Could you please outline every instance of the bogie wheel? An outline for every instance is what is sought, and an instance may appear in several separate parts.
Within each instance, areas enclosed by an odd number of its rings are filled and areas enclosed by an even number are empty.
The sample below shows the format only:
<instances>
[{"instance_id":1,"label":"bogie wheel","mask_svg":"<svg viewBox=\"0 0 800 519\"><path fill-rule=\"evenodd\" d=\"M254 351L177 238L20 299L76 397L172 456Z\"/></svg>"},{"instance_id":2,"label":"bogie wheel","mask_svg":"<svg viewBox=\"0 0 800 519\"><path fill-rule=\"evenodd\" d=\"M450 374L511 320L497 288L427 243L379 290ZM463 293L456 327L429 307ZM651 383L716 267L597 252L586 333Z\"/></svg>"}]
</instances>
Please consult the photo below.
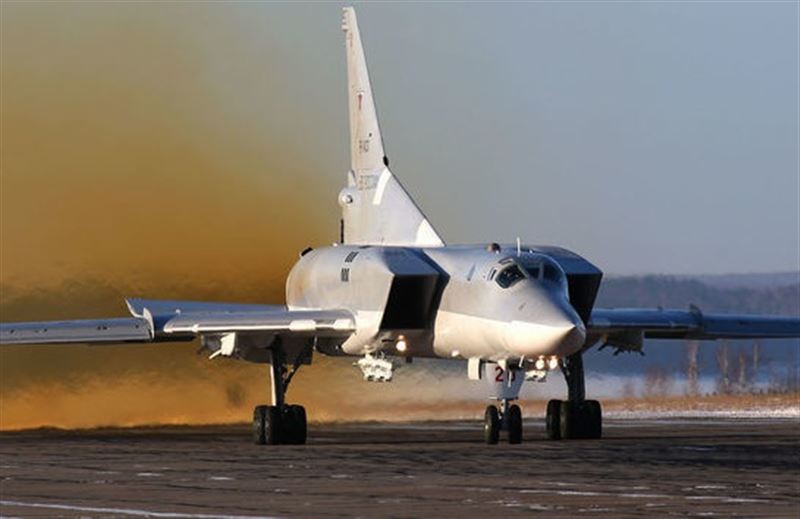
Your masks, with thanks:
<instances>
[{"instance_id":1,"label":"bogie wheel","mask_svg":"<svg viewBox=\"0 0 800 519\"><path fill-rule=\"evenodd\" d=\"M509 444L520 444L522 441L522 433L523 427L521 410L518 405L512 405L509 409L507 419L509 435Z\"/></svg>"},{"instance_id":2,"label":"bogie wheel","mask_svg":"<svg viewBox=\"0 0 800 519\"><path fill-rule=\"evenodd\" d=\"M602 437L602 411L600 403L596 400L587 400L584 405L587 434L588 438L598 439Z\"/></svg>"},{"instance_id":3,"label":"bogie wheel","mask_svg":"<svg viewBox=\"0 0 800 519\"><path fill-rule=\"evenodd\" d=\"M493 445L498 443L499 440L500 424L499 412L495 406L488 406L485 411L484 432L484 438L487 444Z\"/></svg>"},{"instance_id":4,"label":"bogie wheel","mask_svg":"<svg viewBox=\"0 0 800 519\"><path fill-rule=\"evenodd\" d=\"M294 409L294 417L296 429L295 443L299 445L305 444L307 440L307 418L305 408L299 405L292 406Z\"/></svg>"},{"instance_id":5,"label":"bogie wheel","mask_svg":"<svg viewBox=\"0 0 800 519\"><path fill-rule=\"evenodd\" d=\"M253 438L255 444L263 445L267 443L266 433L267 427L268 406L264 405L254 407L253 418Z\"/></svg>"},{"instance_id":6,"label":"bogie wheel","mask_svg":"<svg viewBox=\"0 0 800 519\"><path fill-rule=\"evenodd\" d=\"M307 435L307 422L306 413L304 407L299 405L290 405L285 407L284 412L284 420L283 439L282 443L289 444L301 445L306 443Z\"/></svg>"},{"instance_id":7,"label":"bogie wheel","mask_svg":"<svg viewBox=\"0 0 800 519\"><path fill-rule=\"evenodd\" d=\"M560 419L561 407L562 401L558 400L550 400L547 405L546 416L546 438L549 440L561 440Z\"/></svg>"},{"instance_id":8,"label":"bogie wheel","mask_svg":"<svg viewBox=\"0 0 800 519\"><path fill-rule=\"evenodd\" d=\"M268 444L275 445L282 443L281 438L281 430L283 426L282 419L283 418L279 408L275 406L268 406L268 414L267 427L265 431L265 434Z\"/></svg>"},{"instance_id":9,"label":"bogie wheel","mask_svg":"<svg viewBox=\"0 0 800 519\"><path fill-rule=\"evenodd\" d=\"M562 401L560 408L560 435L562 439L577 439L586 437L586 423L585 414L581 405L574 402L566 401Z\"/></svg>"},{"instance_id":10,"label":"bogie wheel","mask_svg":"<svg viewBox=\"0 0 800 519\"><path fill-rule=\"evenodd\" d=\"M253 414L253 423L254 443L262 445L266 444L273 445L281 443L279 433L281 426L281 415L276 407L272 406L261 405L256 407Z\"/></svg>"}]
</instances>

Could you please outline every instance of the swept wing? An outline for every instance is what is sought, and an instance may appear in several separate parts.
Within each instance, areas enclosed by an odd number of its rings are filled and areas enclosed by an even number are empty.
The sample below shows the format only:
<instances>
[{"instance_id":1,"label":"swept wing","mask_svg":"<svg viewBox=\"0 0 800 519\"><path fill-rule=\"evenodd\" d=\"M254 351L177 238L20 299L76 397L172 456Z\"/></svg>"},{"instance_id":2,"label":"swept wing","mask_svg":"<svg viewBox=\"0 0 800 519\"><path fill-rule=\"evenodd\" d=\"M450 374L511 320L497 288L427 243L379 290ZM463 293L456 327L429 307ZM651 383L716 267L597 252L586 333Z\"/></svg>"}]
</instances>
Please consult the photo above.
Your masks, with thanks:
<instances>
[{"instance_id":1,"label":"swept wing","mask_svg":"<svg viewBox=\"0 0 800 519\"><path fill-rule=\"evenodd\" d=\"M293 310L277 305L254 305L223 303L129 299L127 303L132 317L86 320L29 322L0 324L0 344L105 343L136 342L141 343L190 340L198 336L209 336L227 334L258 335L300 335L324 337L348 336L355 329L354 317L348 310Z\"/></svg>"},{"instance_id":2,"label":"swept wing","mask_svg":"<svg viewBox=\"0 0 800 519\"><path fill-rule=\"evenodd\" d=\"M624 350L640 350L644 338L710 340L718 339L793 338L800 337L800 318L726 314L705 314L693 306L688 310L662 309L593 309L586 331L592 343L600 340L606 345L614 346Z\"/></svg>"}]
</instances>

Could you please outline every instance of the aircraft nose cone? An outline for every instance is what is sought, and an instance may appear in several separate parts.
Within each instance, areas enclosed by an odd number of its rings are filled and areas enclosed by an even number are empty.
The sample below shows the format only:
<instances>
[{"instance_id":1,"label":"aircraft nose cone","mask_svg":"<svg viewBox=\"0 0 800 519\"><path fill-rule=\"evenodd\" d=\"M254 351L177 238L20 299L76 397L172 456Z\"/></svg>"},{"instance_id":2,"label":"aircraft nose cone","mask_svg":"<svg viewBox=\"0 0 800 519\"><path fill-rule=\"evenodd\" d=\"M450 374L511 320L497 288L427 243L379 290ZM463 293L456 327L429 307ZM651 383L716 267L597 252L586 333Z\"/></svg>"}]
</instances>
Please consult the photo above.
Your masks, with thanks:
<instances>
[{"instance_id":1,"label":"aircraft nose cone","mask_svg":"<svg viewBox=\"0 0 800 519\"><path fill-rule=\"evenodd\" d=\"M531 318L524 321L512 321L508 337L508 348L513 354L527 357L545 355L567 356L578 351L583 347L586 337L586 330L582 321L572 308L564 305L548 305L539 308Z\"/></svg>"}]
</instances>

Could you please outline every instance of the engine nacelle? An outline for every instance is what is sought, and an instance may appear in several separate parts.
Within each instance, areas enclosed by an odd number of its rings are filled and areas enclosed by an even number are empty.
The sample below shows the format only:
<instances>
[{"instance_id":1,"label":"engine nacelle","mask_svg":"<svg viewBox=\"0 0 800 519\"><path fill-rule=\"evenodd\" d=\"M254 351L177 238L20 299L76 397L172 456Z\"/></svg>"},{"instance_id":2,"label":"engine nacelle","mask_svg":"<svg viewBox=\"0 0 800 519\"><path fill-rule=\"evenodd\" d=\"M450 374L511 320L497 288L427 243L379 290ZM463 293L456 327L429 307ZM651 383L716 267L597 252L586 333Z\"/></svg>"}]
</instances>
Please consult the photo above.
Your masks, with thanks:
<instances>
[{"instance_id":1,"label":"engine nacelle","mask_svg":"<svg viewBox=\"0 0 800 519\"><path fill-rule=\"evenodd\" d=\"M342 352L350 354L362 354L380 350L388 343L394 343L399 336L414 337L430 329L434 318L433 305L440 275L425 256L413 249L400 247L336 246L307 252L293 268L287 280L286 297L288 306L293 309L340 308L350 310L355 315L357 331L341 345ZM407 353L413 357L413 346L420 342L411 341L412 348Z\"/></svg>"}]
</instances>

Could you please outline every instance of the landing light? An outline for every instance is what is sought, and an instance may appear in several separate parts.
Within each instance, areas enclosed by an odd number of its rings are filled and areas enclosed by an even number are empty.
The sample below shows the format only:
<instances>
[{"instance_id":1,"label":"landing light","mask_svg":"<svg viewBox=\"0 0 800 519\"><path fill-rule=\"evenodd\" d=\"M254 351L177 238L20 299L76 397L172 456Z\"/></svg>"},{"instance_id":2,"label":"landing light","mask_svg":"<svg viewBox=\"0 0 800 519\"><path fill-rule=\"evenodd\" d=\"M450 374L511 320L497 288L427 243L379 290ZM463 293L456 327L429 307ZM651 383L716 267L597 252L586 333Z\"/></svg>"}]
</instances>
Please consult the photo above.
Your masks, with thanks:
<instances>
[{"instance_id":1,"label":"landing light","mask_svg":"<svg viewBox=\"0 0 800 519\"><path fill-rule=\"evenodd\" d=\"M397 351L402 353L406 351L407 349L407 344L405 340L401 338L397 341L396 346Z\"/></svg>"},{"instance_id":2,"label":"landing light","mask_svg":"<svg viewBox=\"0 0 800 519\"><path fill-rule=\"evenodd\" d=\"M535 362L534 367L538 370L544 370L544 369L546 365L545 359L543 357L539 357Z\"/></svg>"},{"instance_id":3,"label":"landing light","mask_svg":"<svg viewBox=\"0 0 800 519\"><path fill-rule=\"evenodd\" d=\"M555 356L551 356L548 360L547 363L549 371L550 370L554 370L558 367L559 363L559 359Z\"/></svg>"}]
</instances>

